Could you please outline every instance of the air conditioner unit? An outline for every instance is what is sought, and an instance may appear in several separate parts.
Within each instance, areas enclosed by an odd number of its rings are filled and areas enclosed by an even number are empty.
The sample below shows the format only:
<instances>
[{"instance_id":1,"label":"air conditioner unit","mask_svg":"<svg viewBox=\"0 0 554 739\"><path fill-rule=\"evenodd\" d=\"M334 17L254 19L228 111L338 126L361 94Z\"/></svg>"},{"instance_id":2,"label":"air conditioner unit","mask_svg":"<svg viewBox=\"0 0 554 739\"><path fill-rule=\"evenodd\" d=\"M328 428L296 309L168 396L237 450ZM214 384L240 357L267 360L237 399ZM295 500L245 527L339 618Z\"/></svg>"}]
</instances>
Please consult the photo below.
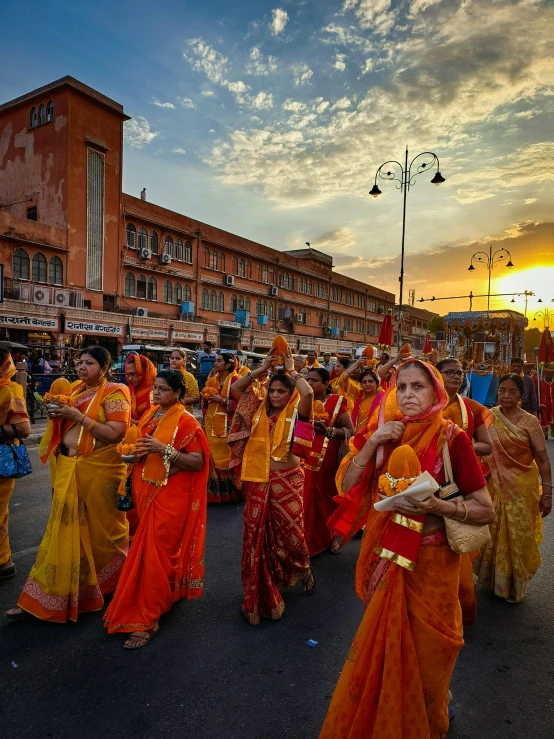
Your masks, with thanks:
<instances>
[{"instance_id":1,"label":"air conditioner unit","mask_svg":"<svg viewBox=\"0 0 554 739\"><path fill-rule=\"evenodd\" d=\"M148 309L143 307L136 307L133 312L133 315L140 317L147 317L148 315Z\"/></svg>"},{"instance_id":2,"label":"air conditioner unit","mask_svg":"<svg viewBox=\"0 0 554 739\"><path fill-rule=\"evenodd\" d=\"M53 304L60 307L65 306L69 306L70 302L69 291L64 290L54 289L54 295Z\"/></svg>"},{"instance_id":3,"label":"air conditioner unit","mask_svg":"<svg viewBox=\"0 0 554 739\"><path fill-rule=\"evenodd\" d=\"M269 293L271 297L277 297L278 295L279 290L278 286L271 286L270 289Z\"/></svg>"},{"instance_id":4,"label":"air conditioner unit","mask_svg":"<svg viewBox=\"0 0 554 739\"><path fill-rule=\"evenodd\" d=\"M44 305L49 305L51 302L51 292L50 288L46 287L33 286L32 293L32 302Z\"/></svg>"},{"instance_id":5,"label":"air conditioner unit","mask_svg":"<svg viewBox=\"0 0 554 739\"><path fill-rule=\"evenodd\" d=\"M27 284L13 284L13 294L15 299L18 300L29 302L31 301L31 285Z\"/></svg>"},{"instance_id":6,"label":"air conditioner unit","mask_svg":"<svg viewBox=\"0 0 554 739\"><path fill-rule=\"evenodd\" d=\"M138 255L139 259L146 260L150 259L151 257L151 253L149 249L145 247L141 247L138 251Z\"/></svg>"},{"instance_id":7,"label":"air conditioner unit","mask_svg":"<svg viewBox=\"0 0 554 739\"><path fill-rule=\"evenodd\" d=\"M181 314L194 314L195 308L195 303L191 301L186 301L181 303Z\"/></svg>"},{"instance_id":8,"label":"air conditioner unit","mask_svg":"<svg viewBox=\"0 0 554 739\"><path fill-rule=\"evenodd\" d=\"M304 323L304 314L300 313L295 315L295 319L297 323Z\"/></svg>"},{"instance_id":9,"label":"air conditioner unit","mask_svg":"<svg viewBox=\"0 0 554 739\"><path fill-rule=\"evenodd\" d=\"M347 337L348 333L348 331L346 330L341 330L340 334L342 338L343 337Z\"/></svg>"},{"instance_id":10,"label":"air conditioner unit","mask_svg":"<svg viewBox=\"0 0 554 739\"><path fill-rule=\"evenodd\" d=\"M234 276L230 275L224 275L224 285L229 287L233 287L234 285L235 280Z\"/></svg>"},{"instance_id":11,"label":"air conditioner unit","mask_svg":"<svg viewBox=\"0 0 554 739\"><path fill-rule=\"evenodd\" d=\"M159 255L159 263L163 265L167 265L171 264L172 259L171 255L166 253L163 253Z\"/></svg>"}]
</instances>

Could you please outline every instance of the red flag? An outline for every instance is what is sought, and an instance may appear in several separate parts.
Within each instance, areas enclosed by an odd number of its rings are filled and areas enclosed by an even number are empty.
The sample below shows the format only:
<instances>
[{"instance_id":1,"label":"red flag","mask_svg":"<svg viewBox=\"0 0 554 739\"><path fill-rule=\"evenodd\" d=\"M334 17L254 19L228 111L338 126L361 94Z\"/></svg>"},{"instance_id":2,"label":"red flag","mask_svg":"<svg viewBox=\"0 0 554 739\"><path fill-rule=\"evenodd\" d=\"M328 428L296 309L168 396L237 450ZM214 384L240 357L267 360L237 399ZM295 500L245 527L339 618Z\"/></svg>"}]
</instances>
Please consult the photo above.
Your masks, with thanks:
<instances>
[{"instance_id":1,"label":"red flag","mask_svg":"<svg viewBox=\"0 0 554 739\"><path fill-rule=\"evenodd\" d=\"M422 351L423 354L431 354L433 348L432 345L430 335L431 334L427 333Z\"/></svg>"},{"instance_id":2,"label":"red flag","mask_svg":"<svg viewBox=\"0 0 554 739\"><path fill-rule=\"evenodd\" d=\"M539 363L547 363L554 362L554 343L549 329L545 328L542 335L540 344L538 357Z\"/></svg>"},{"instance_id":3,"label":"red flag","mask_svg":"<svg viewBox=\"0 0 554 739\"><path fill-rule=\"evenodd\" d=\"M392 344L392 316L388 313L384 318L381 327L378 339L378 344L384 346L390 347Z\"/></svg>"}]
</instances>

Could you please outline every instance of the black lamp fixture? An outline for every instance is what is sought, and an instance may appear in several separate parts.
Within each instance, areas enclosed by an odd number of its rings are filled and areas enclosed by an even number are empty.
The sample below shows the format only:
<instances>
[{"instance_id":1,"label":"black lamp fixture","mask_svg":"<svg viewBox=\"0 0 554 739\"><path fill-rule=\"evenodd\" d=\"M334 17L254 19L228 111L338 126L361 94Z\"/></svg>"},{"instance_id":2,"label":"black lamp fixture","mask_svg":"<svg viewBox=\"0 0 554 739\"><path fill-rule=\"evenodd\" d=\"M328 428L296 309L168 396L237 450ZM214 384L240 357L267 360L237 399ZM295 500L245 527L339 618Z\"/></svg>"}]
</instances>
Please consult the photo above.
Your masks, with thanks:
<instances>
[{"instance_id":1,"label":"black lamp fixture","mask_svg":"<svg viewBox=\"0 0 554 739\"><path fill-rule=\"evenodd\" d=\"M441 184L445 182L445 178L443 177L439 171L437 171L431 181L431 184L438 186Z\"/></svg>"},{"instance_id":2,"label":"black lamp fixture","mask_svg":"<svg viewBox=\"0 0 554 739\"><path fill-rule=\"evenodd\" d=\"M514 265L511 260L511 258L506 264L507 269L508 268L510 268L514 267Z\"/></svg>"},{"instance_id":3,"label":"black lamp fixture","mask_svg":"<svg viewBox=\"0 0 554 739\"><path fill-rule=\"evenodd\" d=\"M381 194L382 194L382 191L378 188L377 184L374 184L374 185L370 191L369 190L369 194L376 198Z\"/></svg>"},{"instance_id":4,"label":"black lamp fixture","mask_svg":"<svg viewBox=\"0 0 554 739\"><path fill-rule=\"evenodd\" d=\"M473 264L470 264L469 268L468 266L468 271L473 271L475 270L475 266L474 268Z\"/></svg>"}]
</instances>

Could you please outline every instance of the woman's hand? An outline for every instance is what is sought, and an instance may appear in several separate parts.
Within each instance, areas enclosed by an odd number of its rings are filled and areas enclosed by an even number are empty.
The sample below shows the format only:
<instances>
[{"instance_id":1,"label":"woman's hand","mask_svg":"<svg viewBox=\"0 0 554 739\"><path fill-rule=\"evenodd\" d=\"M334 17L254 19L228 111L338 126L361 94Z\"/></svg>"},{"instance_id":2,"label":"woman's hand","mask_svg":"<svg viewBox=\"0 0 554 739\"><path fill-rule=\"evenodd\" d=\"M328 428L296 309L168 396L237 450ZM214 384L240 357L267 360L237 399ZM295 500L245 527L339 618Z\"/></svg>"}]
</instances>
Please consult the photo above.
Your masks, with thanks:
<instances>
[{"instance_id":1,"label":"woman's hand","mask_svg":"<svg viewBox=\"0 0 554 739\"><path fill-rule=\"evenodd\" d=\"M327 434L328 428L323 420L314 420L314 428L315 428Z\"/></svg>"},{"instance_id":2,"label":"woman's hand","mask_svg":"<svg viewBox=\"0 0 554 739\"><path fill-rule=\"evenodd\" d=\"M48 418L53 420L57 418L71 420L80 423L85 416L77 408L67 405L60 405L53 408L48 408L47 413Z\"/></svg>"},{"instance_id":3,"label":"woman's hand","mask_svg":"<svg viewBox=\"0 0 554 739\"><path fill-rule=\"evenodd\" d=\"M539 509L541 514L543 518L549 515L551 511L552 507L552 495L545 495L543 494L539 500Z\"/></svg>"},{"instance_id":4,"label":"woman's hand","mask_svg":"<svg viewBox=\"0 0 554 739\"><path fill-rule=\"evenodd\" d=\"M166 449L166 445L153 437L148 436L137 440L135 445L137 455L141 457L151 453L163 455Z\"/></svg>"},{"instance_id":5,"label":"woman's hand","mask_svg":"<svg viewBox=\"0 0 554 739\"><path fill-rule=\"evenodd\" d=\"M396 511L405 515L422 515L431 514L445 516L445 509L444 502L432 494L430 497L423 501L419 501L408 495L405 499L408 505L402 504L395 505L395 511Z\"/></svg>"},{"instance_id":6,"label":"woman's hand","mask_svg":"<svg viewBox=\"0 0 554 739\"><path fill-rule=\"evenodd\" d=\"M289 346L287 346L286 355L285 353L284 361L284 365L286 372L291 372L294 368L294 362L292 353Z\"/></svg>"},{"instance_id":7,"label":"woman's hand","mask_svg":"<svg viewBox=\"0 0 554 739\"><path fill-rule=\"evenodd\" d=\"M225 399L221 396L218 394L214 394L216 395L212 395L209 399L209 402L216 402L220 404L224 404L225 403Z\"/></svg>"},{"instance_id":8,"label":"woman's hand","mask_svg":"<svg viewBox=\"0 0 554 739\"><path fill-rule=\"evenodd\" d=\"M404 433L405 427L404 423L397 421L390 421L385 424L374 432L370 437L366 443L372 442L374 444L381 444L388 441L399 441Z\"/></svg>"}]
</instances>

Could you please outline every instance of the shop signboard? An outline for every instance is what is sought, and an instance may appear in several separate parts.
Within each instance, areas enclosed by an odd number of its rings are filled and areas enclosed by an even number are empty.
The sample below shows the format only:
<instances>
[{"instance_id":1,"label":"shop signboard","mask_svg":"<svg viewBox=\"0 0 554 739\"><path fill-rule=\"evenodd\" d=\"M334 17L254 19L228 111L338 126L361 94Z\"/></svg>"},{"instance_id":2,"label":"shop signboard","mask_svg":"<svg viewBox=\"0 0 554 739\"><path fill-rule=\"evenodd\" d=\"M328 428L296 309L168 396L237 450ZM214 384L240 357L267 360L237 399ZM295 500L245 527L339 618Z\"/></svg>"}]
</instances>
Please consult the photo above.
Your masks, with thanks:
<instances>
[{"instance_id":1,"label":"shop signboard","mask_svg":"<svg viewBox=\"0 0 554 739\"><path fill-rule=\"evenodd\" d=\"M188 341L193 342L202 342L204 339L204 334L200 333L181 331L174 331L173 338L176 340Z\"/></svg>"},{"instance_id":2,"label":"shop signboard","mask_svg":"<svg viewBox=\"0 0 554 739\"><path fill-rule=\"evenodd\" d=\"M218 326L224 328L242 329L242 324L238 322L234 321L218 320L217 323Z\"/></svg>"},{"instance_id":3,"label":"shop signboard","mask_svg":"<svg viewBox=\"0 0 554 739\"><path fill-rule=\"evenodd\" d=\"M84 321L75 321L66 319L65 326L65 332L75 334L90 334L101 335L124 336L124 330L122 326L118 325L112 325L88 322Z\"/></svg>"},{"instance_id":4,"label":"shop signboard","mask_svg":"<svg viewBox=\"0 0 554 739\"><path fill-rule=\"evenodd\" d=\"M144 328L132 325L131 328L131 332L133 337L149 338L156 339L168 339L168 333L167 329L160 329Z\"/></svg>"},{"instance_id":5,"label":"shop signboard","mask_svg":"<svg viewBox=\"0 0 554 739\"><path fill-rule=\"evenodd\" d=\"M25 329L25 328L45 331L55 331L59 329L59 319L55 318L35 316L24 316L0 314L0 325L17 328Z\"/></svg>"}]
</instances>

